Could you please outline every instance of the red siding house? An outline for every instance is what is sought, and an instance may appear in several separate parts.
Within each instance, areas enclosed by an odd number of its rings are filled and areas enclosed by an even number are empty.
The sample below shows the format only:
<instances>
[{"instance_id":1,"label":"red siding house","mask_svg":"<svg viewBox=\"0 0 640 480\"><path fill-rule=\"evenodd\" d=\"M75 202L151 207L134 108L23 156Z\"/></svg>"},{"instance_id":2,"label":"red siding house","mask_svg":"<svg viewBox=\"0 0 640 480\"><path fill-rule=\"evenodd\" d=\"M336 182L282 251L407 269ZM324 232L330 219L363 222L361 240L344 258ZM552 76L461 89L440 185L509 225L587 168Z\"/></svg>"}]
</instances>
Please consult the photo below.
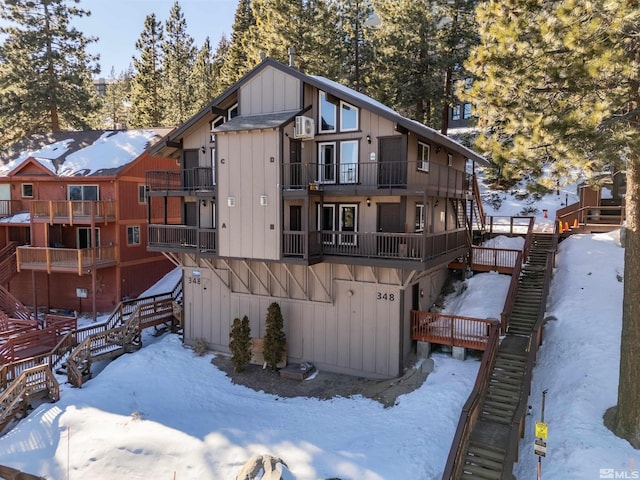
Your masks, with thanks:
<instances>
[{"instance_id":1,"label":"red siding house","mask_svg":"<svg viewBox=\"0 0 640 480\"><path fill-rule=\"evenodd\" d=\"M170 270L173 266L163 255L146 252L147 225L156 212L148 209L144 174L149 169L179 169L175 161L150 155L145 151L158 141L170 129L148 129L144 130L61 132L31 135L0 153L0 281L24 304L48 310L55 309L93 313L109 311L123 298L137 296ZM161 221L171 221L171 213L180 216L169 208L157 213L163 217Z\"/></svg>"}]
</instances>

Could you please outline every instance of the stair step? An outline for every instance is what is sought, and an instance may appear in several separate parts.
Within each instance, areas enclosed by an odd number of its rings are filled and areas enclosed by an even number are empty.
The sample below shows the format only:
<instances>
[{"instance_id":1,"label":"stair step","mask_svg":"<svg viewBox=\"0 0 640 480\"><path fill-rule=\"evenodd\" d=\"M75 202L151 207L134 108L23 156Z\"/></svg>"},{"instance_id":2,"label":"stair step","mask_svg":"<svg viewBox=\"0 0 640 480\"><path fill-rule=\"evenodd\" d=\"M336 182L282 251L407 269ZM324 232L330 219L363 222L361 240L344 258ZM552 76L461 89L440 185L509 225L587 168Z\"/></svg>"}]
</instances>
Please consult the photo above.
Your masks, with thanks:
<instances>
[{"instance_id":1,"label":"stair step","mask_svg":"<svg viewBox=\"0 0 640 480\"><path fill-rule=\"evenodd\" d=\"M514 403L513 399L510 403L505 403L497 401L494 397L487 397L484 402L485 408L490 408L507 413L513 414L515 411L519 402L518 400Z\"/></svg>"},{"instance_id":2,"label":"stair step","mask_svg":"<svg viewBox=\"0 0 640 480\"><path fill-rule=\"evenodd\" d=\"M514 401L518 402L520 399L518 393L514 392L510 392L503 390L496 389L492 389L487 391L487 399L489 399L505 403L509 403Z\"/></svg>"},{"instance_id":3,"label":"stair step","mask_svg":"<svg viewBox=\"0 0 640 480\"><path fill-rule=\"evenodd\" d=\"M513 418L511 417L507 418L490 414L484 413L486 412L481 412L481 418L486 422L491 422L498 423L504 425L508 425L508 426L512 424Z\"/></svg>"},{"instance_id":4,"label":"stair step","mask_svg":"<svg viewBox=\"0 0 640 480\"><path fill-rule=\"evenodd\" d=\"M464 465L462 471L463 469L463 475L466 475L469 479L471 476L476 479L499 480L501 479L501 472L491 470L477 466L469 465Z\"/></svg>"},{"instance_id":5,"label":"stair step","mask_svg":"<svg viewBox=\"0 0 640 480\"><path fill-rule=\"evenodd\" d=\"M481 466L492 470L501 471L504 459L505 458L492 452L488 452L482 449L474 448L476 449L469 448L467 452L466 463Z\"/></svg>"}]
</instances>

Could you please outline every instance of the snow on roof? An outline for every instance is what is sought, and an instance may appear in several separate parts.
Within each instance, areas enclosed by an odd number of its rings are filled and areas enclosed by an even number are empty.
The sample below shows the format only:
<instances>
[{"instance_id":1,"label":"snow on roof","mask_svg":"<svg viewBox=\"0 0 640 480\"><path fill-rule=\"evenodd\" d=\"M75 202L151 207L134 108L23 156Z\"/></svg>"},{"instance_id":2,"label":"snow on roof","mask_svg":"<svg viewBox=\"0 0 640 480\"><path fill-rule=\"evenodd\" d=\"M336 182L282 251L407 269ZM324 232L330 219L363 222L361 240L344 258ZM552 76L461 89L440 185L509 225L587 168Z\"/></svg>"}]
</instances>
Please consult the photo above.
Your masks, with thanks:
<instances>
[{"instance_id":1,"label":"snow on roof","mask_svg":"<svg viewBox=\"0 0 640 480\"><path fill-rule=\"evenodd\" d=\"M0 223L30 223L30 213L28 212L22 212L24 213L19 213L9 217L7 217L0 219Z\"/></svg>"},{"instance_id":2,"label":"snow on roof","mask_svg":"<svg viewBox=\"0 0 640 480\"><path fill-rule=\"evenodd\" d=\"M5 163L0 165L0 173L5 175L17 168L28 159L32 158L58 176L65 176L112 175L142 154L153 140L158 140L163 133L149 129L145 130L107 131L61 132L45 135L35 135L24 140L24 145L18 144L14 147L9 158L5 158Z\"/></svg>"}]
</instances>

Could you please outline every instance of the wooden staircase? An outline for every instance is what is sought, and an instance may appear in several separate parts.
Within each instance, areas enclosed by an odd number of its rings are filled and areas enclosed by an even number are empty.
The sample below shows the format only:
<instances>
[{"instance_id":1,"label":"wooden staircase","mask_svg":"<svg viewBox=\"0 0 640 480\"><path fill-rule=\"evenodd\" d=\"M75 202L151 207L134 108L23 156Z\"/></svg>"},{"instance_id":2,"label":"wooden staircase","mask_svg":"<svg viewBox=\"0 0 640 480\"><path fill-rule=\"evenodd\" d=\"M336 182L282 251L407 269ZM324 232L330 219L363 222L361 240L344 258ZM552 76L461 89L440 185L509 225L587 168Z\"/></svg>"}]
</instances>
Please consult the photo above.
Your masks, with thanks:
<instances>
[{"instance_id":1,"label":"wooden staircase","mask_svg":"<svg viewBox=\"0 0 640 480\"><path fill-rule=\"evenodd\" d=\"M517 459L517 448L524 424L531 379L531 373L540 339L541 324L545 309L556 238L551 234L533 234L529 258L520 275L513 310L508 322L506 335L497 348L489 366L476 413L461 419L458 429L465 428L468 433L455 435L463 444L453 445L443 479L460 479L467 478L496 480L513 478L512 473L513 464Z\"/></svg>"}]
</instances>

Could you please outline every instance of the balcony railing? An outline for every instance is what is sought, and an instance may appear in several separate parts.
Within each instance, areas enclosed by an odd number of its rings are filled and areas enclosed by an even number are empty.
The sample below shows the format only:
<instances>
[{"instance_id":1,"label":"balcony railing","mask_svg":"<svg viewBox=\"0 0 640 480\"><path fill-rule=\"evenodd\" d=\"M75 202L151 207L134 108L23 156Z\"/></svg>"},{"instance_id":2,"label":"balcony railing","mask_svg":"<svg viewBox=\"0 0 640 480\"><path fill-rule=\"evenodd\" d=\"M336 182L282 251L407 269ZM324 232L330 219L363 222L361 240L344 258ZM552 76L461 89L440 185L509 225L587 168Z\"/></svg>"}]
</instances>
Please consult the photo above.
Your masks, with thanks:
<instances>
[{"instance_id":1,"label":"balcony railing","mask_svg":"<svg viewBox=\"0 0 640 480\"><path fill-rule=\"evenodd\" d=\"M406 188L411 185L420 186L429 186L441 190L470 193L472 185L472 175L462 171L443 165L432 163L424 170L418 170L418 161L396 161L392 162L368 162L337 164L305 163L284 163L282 169L283 188L288 190L311 189L319 189L328 190L339 187L357 186L375 188ZM422 161L419 166L423 167Z\"/></svg>"},{"instance_id":2,"label":"balcony railing","mask_svg":"<svg viewBox=\"0 0 640 480\"><path fill-rule=\"evenodd\" d=\"M118 251L116 246L95 247L95 263L94 260L94 253L92 248L77 249L22 246L16 249L18 271L25 270L43 270L49 273L54 272L76 272L80 275L87 273L89 269L106 267L115 265L117 262L117 255Z\"/></svg>"},{"instance_id":3,"label":"balcony railing","mask_svg":"<svg viewBox=\"0 0 640 480\"><path fill-rule=\"evenodd\" d=\"M0 200L0 218L6 218L21 212L22 210L22 202L19 200Z\"/></svg>"},{"instance_id":4,"label":"balcony railing","mask_svg":"<svg viewBox=\"0 0 640 480\"><path fill-rule=\"evenodd\" d=\"M86 224L90 222L92 218L97 221L101 221L115 220L116 216L116 203L110 200L106 201L66 201L44 200L35 200L31 202L31 216L34 220L43 219L52 224L57 223L67 223L71 225L75 223L81 223Z\"/></svg>"},{"instance_id":5,"label":"balcony railing","mask_svg":"<svg viewBox=\"0 0 640 480\"><path fill-rule=\"evenodd\" d=\"M154 248L162 250L191 251L214 253L216 252L216 229L208 229L182 225L149 225L148 230L148 246Z\"/></svg>"},{"instance_id":6,"label":"balcony railing","mask_svg":"<svg viewBox=\"0 0 640 480\"><path fill-rule=\"evenodd\" d=\"M213 167L199 167L190 169L176 170L154 171L146 171L145 180L150 192L187 192L213 190L215 187L215 173Z\"/></svg>"},{"instance_id":7,"label":"balcony railing","mask_svg":"<svg viewBox=\"0 0 640 480\"><path fill-rule=\"evenodd\" d=\"M307 259L323 255L376 258L383 259L387 258L404 260L425 261L467 246L466 233L464 229L433 234L411 233L368 233L337 231L318 231L310 232L308 236L304 232L296 231L283 231L283 256Z\"/></svg>"}]
</instances>

